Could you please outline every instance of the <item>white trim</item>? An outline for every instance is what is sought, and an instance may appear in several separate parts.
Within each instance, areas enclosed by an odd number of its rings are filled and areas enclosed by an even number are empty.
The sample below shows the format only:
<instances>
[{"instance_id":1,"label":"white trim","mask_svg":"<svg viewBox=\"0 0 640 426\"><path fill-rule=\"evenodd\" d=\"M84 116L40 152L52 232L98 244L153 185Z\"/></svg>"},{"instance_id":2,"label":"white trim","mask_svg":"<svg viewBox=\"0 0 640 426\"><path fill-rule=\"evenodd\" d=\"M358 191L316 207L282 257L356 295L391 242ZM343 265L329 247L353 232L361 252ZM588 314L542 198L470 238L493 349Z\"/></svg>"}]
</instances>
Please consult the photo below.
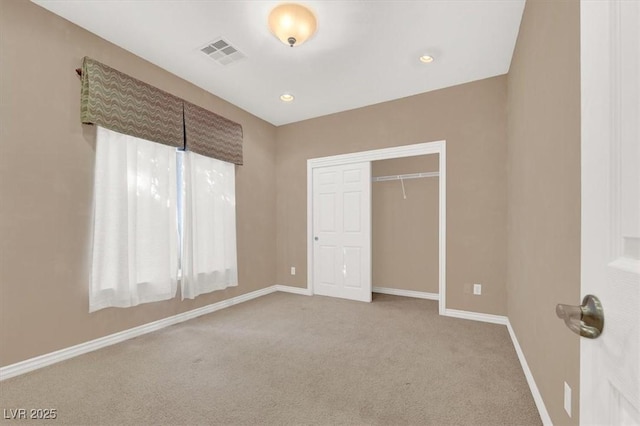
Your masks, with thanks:
<instances>
[{"instance_id":1,"label":"white trim","mask_svg":"<svg viewBox=\"0 0 640 426\"><path fill-rule=\"evenodd\" d=\"M440 141L414 144L333 156L311 159L307 160L307 286L309 293L313 295L313 169L316 168L354 163L433 154L439 154L439 277L439 315L445 315L446 308L446 141Z\"/></svg>"},{"instance_id":2,"label":"white trim","mask_svg":"<svg viewBox=\"0 0 640 426\"><path fill-rule=\"evenodd\" d=\"M372 290L375 293L394 295L399 296L416 298L434 300L439 300L439 293L431 293L418 291L398 289L393 288L377 287L373 287Z\"/></svg>"},{"instance_id":3,"label":"white trim","mask_svg":"<svg viewBox=\"0 0 640 426\"><path fill-rule=\"evenodd\" d=\"M0 381L8 379L26 373L130 339L216 311L278 291L302 295L311 295L310 289L280 285L275 285L255 291L150 323L80 344L0 368ZM507 318L503 316L448 309L445 314L447 316L472 320L506 325L540 415L544 425L552 425L552 423L534 379L511 325ZM438 294L378 287L373 287L374 292L410 297L438 300Z\"/></svg>"},{"instance_id":4,"label":"white trim","mask_svg":"<svg viewBox=\"0 0 640 426\"><path fill-rule=\"evenodd\" d=\"M447 309L445 313L446 316L484 322L506 325L508 331L519 360L526 379L535 403L544 426L552 426L553 424L545 405L540 392L536 384L523 352L508 318L504 316L451 309Z\"/></svg>"},{"instance_id":5,"label":"white trim","mask_svg":"<svg viewBox=\"0 0 640 426\"><path fill-rule=\"evenodd\" d=\"M442 140L439 152L439 238L439 294L440 298L439 305L439 315L443 315L446 311L446 180L447 176L446 169L446 142Z\"/></svg>"},{"instance_id":6,"label":"white trim","mask_svg":"<svg viewBox=\"0 0 640 426\"><path fill-rule=\"evenodd\" d=\"M308 163L312 164L313 168L361 162L381 160L439 153L441 149L445 146L445 140L441 141L422 143L386 148L332 156L310 159L309 158Z\"/></svg>"},{"instance_id":7,"label":"white trim","mask_svg":"<svg viewBox=\"0 0 640 426\"><path fill-rule=\"evenodd\" d=\"M467 311L451 309L446 309L445 316L458 318L477 321L498 324L506 325L508 322L508 318L505 316Z\"/></svg>"},{"instance_id":8,"label":"white trim","mask_svg":"<svg viewBox=\"0 0 640 426\"><path fill-rule=\"evenodd\" d=\"M540 392L536 384L523 352L519 344L514 331L509 321L507 319L506 325L517 354L535 403L544 426L552 426L552 422L543 400Z\"/></svg>"},{"instance_id":9,"label":"white trim","mask_svg":"<svg viewBox=\"0 0 640 426\"><path fill-rule=\"evenodd\" d=\"M83 343L26 360L0 368L0 381L4 380L41 368L87 353L136 337L210 313L247 301L278 291L276 285L265 288L202 307L146 324Z\"/></svg>"},{"instance_id":10,"label":"white trim","mask_svg":"<svg viewBox=\"0 0 640 426\"><path fill-rule=\"evenodd\" d=\"M301 295L311 296L312 295L311 291L307 288L303 288L290 286L280 285L275 285L276 292L277 291L289 293Z\"/></svg>"}]
</instances>

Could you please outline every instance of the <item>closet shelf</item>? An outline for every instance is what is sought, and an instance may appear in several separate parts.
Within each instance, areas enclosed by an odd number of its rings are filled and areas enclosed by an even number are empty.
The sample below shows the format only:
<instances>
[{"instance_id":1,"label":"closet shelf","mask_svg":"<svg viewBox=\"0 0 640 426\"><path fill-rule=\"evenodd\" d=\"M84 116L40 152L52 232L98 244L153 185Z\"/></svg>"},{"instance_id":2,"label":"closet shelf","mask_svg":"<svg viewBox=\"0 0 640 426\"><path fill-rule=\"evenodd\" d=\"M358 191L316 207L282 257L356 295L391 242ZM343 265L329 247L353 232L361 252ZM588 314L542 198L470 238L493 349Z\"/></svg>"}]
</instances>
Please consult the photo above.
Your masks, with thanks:
<instances>
[{"instance_id":1,"label":"closet shelf","mask_svg":"<svg viewBox=\"0 0 640 426\"><path fill-rule=\"evenodd\" d=\"M399 180L414 179L419 178L438 177L440 172L424 172L422 173L417 173L397 175L374 177L372 179L373 182L388 181Z\"/></svg>"}]
</instances>

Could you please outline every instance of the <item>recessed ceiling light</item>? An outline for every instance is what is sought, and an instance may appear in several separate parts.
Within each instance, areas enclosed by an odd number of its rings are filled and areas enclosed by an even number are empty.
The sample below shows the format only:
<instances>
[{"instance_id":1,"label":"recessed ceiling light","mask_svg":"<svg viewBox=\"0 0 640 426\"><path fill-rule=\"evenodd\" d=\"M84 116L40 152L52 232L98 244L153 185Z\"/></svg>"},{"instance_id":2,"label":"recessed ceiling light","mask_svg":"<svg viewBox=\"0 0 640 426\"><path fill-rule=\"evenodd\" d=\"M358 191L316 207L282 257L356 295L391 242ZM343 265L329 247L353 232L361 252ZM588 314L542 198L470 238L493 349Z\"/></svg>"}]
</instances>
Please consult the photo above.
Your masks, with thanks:
<instances>
[{"instance_id":1,"label":"recessed ceiling light","mask_svg":"<svg viewBox=\"0 0 640 426\"><path fill-rule=\"evenodd\" d=\"M427 55L422 55L424 56L420 56L419 60L424 63L430 63L435 59L431 56Z\"/></svg>"},{"instance_id":2,"label":"recessed ceiling light","mask_svg":"<svg viewBox=\"0 0 640 426\"><path fill-rule=\"evenodd\" d=\"M280 96L281 101L286 102L290 102L294 100L294 96L288 93L285 93Z\"/></svg>"}]
</instances>

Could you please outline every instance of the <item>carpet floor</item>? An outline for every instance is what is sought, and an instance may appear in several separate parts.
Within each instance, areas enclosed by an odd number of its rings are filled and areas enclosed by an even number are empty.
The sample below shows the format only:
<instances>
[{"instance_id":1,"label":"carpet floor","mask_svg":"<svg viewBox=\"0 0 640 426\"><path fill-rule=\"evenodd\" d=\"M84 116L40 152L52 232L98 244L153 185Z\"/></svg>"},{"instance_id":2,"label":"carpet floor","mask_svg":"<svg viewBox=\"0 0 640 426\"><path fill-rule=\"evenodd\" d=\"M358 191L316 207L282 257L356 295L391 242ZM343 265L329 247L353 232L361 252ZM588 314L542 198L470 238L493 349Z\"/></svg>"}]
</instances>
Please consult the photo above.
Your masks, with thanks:
<instances>
[{"instance_id":1,"label":"carpet floor","mask_svg":"<svg viewBox=\"0 0 640 426\"><path fill-rule=\"evenodd\" d=\"M277 425L324 424L435 425L540 425L541 421L513 346L505 326L438 316L438 302L376 294L371 304L317 296L310 297L281 293L275 293L109 347L0 383L0 409L32 408L57 409L57 420L33 422L37 424L181 424ZM10 424L29 424L24 420L0 420Z\"/></svg>"}]
</instances>

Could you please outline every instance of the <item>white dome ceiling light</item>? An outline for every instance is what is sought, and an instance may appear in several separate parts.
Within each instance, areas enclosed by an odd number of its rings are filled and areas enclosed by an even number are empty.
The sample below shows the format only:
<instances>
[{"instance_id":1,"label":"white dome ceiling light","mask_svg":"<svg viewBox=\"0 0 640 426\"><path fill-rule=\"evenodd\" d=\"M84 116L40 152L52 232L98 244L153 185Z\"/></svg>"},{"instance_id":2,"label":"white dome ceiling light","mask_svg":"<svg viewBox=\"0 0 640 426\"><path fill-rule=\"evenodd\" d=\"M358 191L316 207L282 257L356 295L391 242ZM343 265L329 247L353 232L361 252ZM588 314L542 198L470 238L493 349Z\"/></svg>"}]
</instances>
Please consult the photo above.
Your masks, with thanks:
<instances>
[{"instance_id":1,"label":"white dome ceiling light","mask_svg":"<svg viewBox=\"0 0 640 426\"><path fill-rule=\"evenodd\" d=\"M273 34L284 43L292 47L301 45L315 33L317 26L315 15L307 8L301 5L292 3L284 3L274 8L269 14L268 23L270 29Z\"/></svg>"}]
</instances>

